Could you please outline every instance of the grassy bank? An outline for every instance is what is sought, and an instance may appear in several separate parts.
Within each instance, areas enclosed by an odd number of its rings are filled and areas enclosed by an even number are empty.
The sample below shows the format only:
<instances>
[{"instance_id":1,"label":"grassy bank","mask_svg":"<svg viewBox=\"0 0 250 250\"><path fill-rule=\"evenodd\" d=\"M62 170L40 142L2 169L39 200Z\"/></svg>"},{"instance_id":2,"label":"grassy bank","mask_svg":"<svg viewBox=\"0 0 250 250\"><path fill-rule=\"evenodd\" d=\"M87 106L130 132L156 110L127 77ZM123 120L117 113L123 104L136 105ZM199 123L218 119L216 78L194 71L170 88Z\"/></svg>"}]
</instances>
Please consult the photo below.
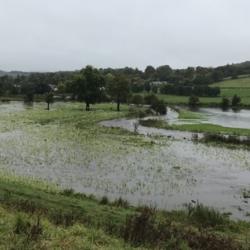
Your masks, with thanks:
<instances>
[{"instance_id":1,"label":"grassy bank","mask_svg":"<svg viewBox=\"0 0 250 250\"><path fill-rule=\"evenodd\" d=\"M249 243L246 239L250 233L250 224L243 222L231 222L226 216L220 214L216 211L198 204L194 206L188 206L186 210L180 211L166 212L144 207L138 208L130 207L127 202L120 200L110 203L106 197L100 200L67 190L62 191L36 182L27 184L22 180L1 177L0 186L0 197L1 201L0 212L1 228L0 249L132 249L136 247L140 249L215 249L248 249Z\"/></svg>"},{"instance_id":2,"label":"grassy bank","mask_svg":"<svg viewBox=\"0 0 250 250\"><path fill-rule=\"evenodd\" d=\"M153 120L141 120L140 123L141 125L149 127L153 127L167 129L171 130L188 131L198 133L218 133L228 135L246 136L250 136L250 129L233 128L220 126L218 125L204 123L192 124L185 124L175 125L177 124L170 125L166 122L161 120L155 120L151 119ZM189 118L187 119L191 119L193 118Z\"/></svg>"}]
</instances>

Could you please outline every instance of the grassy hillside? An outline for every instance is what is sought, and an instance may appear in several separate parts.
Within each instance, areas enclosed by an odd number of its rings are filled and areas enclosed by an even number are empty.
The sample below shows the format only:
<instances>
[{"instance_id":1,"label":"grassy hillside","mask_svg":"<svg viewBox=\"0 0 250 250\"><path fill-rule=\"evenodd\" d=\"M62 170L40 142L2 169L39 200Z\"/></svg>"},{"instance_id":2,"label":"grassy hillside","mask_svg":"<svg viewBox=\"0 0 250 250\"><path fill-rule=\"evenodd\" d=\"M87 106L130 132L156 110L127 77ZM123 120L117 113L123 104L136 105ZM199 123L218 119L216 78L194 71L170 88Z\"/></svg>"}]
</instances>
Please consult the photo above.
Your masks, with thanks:
<instances>
[{"instance_id":1,"label":"grassy hillside","mask_svg":"<svg viewBox=\"0 0 250 250\"><path fill-rule=\"evenodd\" d=\"M127 202L120 199L111 203L105 197L100 200L67 190L61 191L38 182L33 182L5 176L0 178L0 197L1 201L0 210L0 249L126 249L170 249L249 249L248 236L250 232L250 224L245 222L232 222L224 215L220 214L214 210L200 205L188 207L186 211L165 212L145 207L137 208L129 206Z\"/></svg>"},{"instance_id":2,"label":"grassy hillside","mask_svg":"<svg viewBox=\"0 0 250 250\"><path fill-rule=\"evenodd\" d=\"M221 89L221 96L224 96L231 97L236 94L242 97L244 101L244 104L247 100L247 97L250 97L250 77L246 77L242 78L236 79L231 79L216 83L215 83L210 86L216 87L220 87Z\"/></svg>"},{"instance_id":3,"label":"grassy hillside","mask_svg":"<svg viewBox=\"0 0 250 250\"><path fill-rule=\"evenodd\" d=\"M250 77L248 76L244 76L244 77L237 79L230 79L220 82L209 85L212 87L220 87L221 91L221 95L218 97L200 97L200 103L204 106L218 106L221 102L222 97L233 97L235 94L241 97L241 101L243 105L244 106L249 107L250 105ZM158 97L163 100L167 103L171 105L180 104L187 105L189 97L188 96L184 96L168 95L159 94Z\"/></svg>"}]
</instances>

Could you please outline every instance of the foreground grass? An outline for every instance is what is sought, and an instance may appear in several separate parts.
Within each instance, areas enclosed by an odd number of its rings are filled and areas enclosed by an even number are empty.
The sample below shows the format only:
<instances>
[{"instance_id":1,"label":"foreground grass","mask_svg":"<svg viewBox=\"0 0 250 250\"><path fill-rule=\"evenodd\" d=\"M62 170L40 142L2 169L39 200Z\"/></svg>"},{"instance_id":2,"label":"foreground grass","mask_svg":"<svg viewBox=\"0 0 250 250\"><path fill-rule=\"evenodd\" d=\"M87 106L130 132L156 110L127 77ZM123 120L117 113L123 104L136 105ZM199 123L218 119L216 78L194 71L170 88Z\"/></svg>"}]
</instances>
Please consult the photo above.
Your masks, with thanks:
<instances>
[{"instance_id":1,"label":"foreground grass","mask_svg":"<svg viewBox=\"0 0 250 250\"><path fill-rule=\"evenodd\" d=\"M140 249L235 249L249 249L250 245L247 240L250 233L250 224L243 222L232 222L225 216L212 209L200 205L194 206L188 206L187 210L170 212L158 211L148 208L137 208L131 207L121 199L111 203L105 198L99 201L93 197L89 197L82 194L75 193L71 190L60 191L53 187L49 188L39 182L27 184L22 180L0 177L0 197L1 201L0 210L0 249L131 249L135 248Z\"/></svg>"}]
</instances>

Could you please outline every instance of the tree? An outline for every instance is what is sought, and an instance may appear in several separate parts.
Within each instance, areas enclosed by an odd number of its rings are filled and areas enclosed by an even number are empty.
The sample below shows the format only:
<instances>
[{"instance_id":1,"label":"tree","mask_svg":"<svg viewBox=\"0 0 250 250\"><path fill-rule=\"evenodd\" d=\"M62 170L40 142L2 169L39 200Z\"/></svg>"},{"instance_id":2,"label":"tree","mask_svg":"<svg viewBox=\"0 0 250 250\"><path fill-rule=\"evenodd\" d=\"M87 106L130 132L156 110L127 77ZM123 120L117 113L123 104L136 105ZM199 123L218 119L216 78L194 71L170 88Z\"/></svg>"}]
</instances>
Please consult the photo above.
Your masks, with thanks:
<instances>
[{"instance_id":1,"label":"tree","mask_svg":"<svg viewBox=\"0 0 250 250\"><path fill-rule=\"evenodd\" d=\"M129 94L129 83L127 79L123 76L116 76L112 79L110 79L110 80L107 84L107 90L109 95L116 101L117 105L117 111L120 111L120 106L121 102L127 101L126 100Z\"/></svg>"},{"instance_id":2,"label":"tree","mask_svg":"<svg viewBox=\"0 0 250 250\"><path fill-rule=\"evenodd\" d=\"M76 75L74 80L72 84L72 89L74 94L77 95L78 99L84 101L86 104L86 111L90 111L90 104L93 104L97 102L100 98L102 88L104 85L104 79L100 74L98 70L93 68L92 66L87 66L85 69L81 70L81 72L77 75Z\"/></svg>"},{"instance_id":3,"label":"tree","mask_svg":"<svg viewBox=\"0 0 250 250\"><path fill-rule=\"evenodd\" d=\"M223 110L227 110L229 108L230 104L230 100L228 98L224 97L223 98L221 103L221 107Z\"/></svg>"},{"instance_id":4,"label":"tree","mask_svg":"<svg viewBox=\"0 0 250 250\"><path fill-rule=\"evenodd\" d=\"M50 104L53 103L54 99L54 96L52 92L48 92L50 93L47 93L45 97L45 101L47 104L47 110L50 110Z\"/></svg>"},{"instance_id":5,"label":"tree","mask_svg":"<svg viewBox=\"0 0 250 250\"><path fill-rule=\"evenodd\" d=\"M162 66L161 66L156 69L157 77L160 81L168 81L171 76L172 76L173 72L170 66L166 65Z\"/></svg>"},{"instance_id":6,"label":"tree","mask_svg":"<svg viewBox=\"0 0 250 250\"><path fill-rule=\"evenodd\" d=\"M189 97L189 106L192 108L196 108L199 104L199 97L193 95Z\"/></svg>"},{"instance_id":7,"label":"tree","mask_svg":"<svg viewBox=\"0 0 250 250\"><path fill-rule=\"evenodd\" d=\"M149 93L151 89L151 86L150 81L149 83L148 81L144 83L144 90L148 93Z\"/></svg>"},{"instance_id":8,"label":"tree","mask_svg":"<svg viewBox=\"0 0 250 250\"><path fill-rule=\"evenodd\" d=\"M28 94L27 92L24 98L24 102L29 103L33 103L34 99L34 94L32 92L28 92Z\"/></svg>"},{"instance_id":9,"label":"tree","mask_svg":"<svg viewBox=\"0 0 250 250\"><path fill-rule=\"evenodd\" d=\"M145 78L148 79L153 79L155 76L156 71L154 67L150 65L148 66L147 66L144 72Z\"/></svg>"},{"instance_id":10,"label":"tree","mask_svg":"<svg viewBox=\"0 0 250 250\"><path fill-rule=\"evenodd\" d=\"M232 106L233 108L237 108L240 104L241 102L241 98L239 96L235 95L234 95L232 99Z\"/></svg>"},{"instance_id":11,"label":"tree","mask_svg":"<svg viewBox=\"0 0 250 250\"><path fill-rule=\"evenodd\" d=\"M153 104L151 106L152 109L157 113L161 115L165 115L167 112L166 106L163 100L162 100L156 99L158 100L155 100Z\"/></svg>"}]
</instances>

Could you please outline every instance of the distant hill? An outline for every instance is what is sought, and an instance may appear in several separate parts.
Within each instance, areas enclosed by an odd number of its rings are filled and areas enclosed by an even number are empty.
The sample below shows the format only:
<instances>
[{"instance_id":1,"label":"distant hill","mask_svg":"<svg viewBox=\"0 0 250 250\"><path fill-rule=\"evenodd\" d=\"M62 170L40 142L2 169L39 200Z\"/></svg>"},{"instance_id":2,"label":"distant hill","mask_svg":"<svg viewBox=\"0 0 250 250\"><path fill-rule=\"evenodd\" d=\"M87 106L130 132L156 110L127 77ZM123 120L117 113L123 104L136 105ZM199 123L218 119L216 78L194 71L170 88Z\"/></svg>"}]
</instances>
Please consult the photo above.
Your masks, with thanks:
<instances>
[{"instance_id":1,"label":"distant hill","mask_svg":"<svg viewBox=\"0 0 250 250\"><path fill-rule=\"evenodd\" d=\"M30 72L15 71L4 71L0 70L0 77L6 75L10 76L15 77L19 75L23 75L26 76L32 73Z\"/></svg>"},{"instance_id":2,"label":"distant hill","mask_svg":"<svg viewBox=\"0 0 250 250\"><path fill-rule=\"evenodd\" d=\"M242 75L244 76L240 76L236 79L230 79L215 83L210 85L210 86L215 87L219 87L221 90L221 96L231 97L236 94L241 97L249 98L250 96L250 76L248 75Z\"/></svg>"}]
</instances>

